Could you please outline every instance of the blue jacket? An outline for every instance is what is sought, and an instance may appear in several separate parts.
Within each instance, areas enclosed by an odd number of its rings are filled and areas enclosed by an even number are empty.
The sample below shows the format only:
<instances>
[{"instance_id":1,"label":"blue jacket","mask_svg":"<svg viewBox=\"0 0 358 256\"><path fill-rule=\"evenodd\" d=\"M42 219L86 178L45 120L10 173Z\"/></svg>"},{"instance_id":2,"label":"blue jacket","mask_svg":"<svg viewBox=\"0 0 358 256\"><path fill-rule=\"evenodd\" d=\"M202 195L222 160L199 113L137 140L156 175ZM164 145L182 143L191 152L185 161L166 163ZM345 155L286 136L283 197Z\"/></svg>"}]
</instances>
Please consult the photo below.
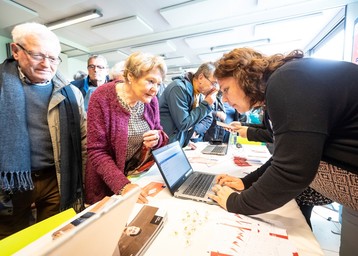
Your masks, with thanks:
<instances>
[{"instance_id":1,"label":"blue jacket","mask_svg":"<svg viewBox=\"0 0 358 256\"><path fill-rule=\"evenodd\" d=\"M199 106L193 109L194 97L194 90L192 80L193 75L190 73L185 74L187 75L172 78L173 80L165 89L159 100L161 125L169 137L169 142L178 141L182 147L187 145L194 131L196 125L206 117L211 114L212 109L208 103L204 100L200 102Z\"/></svg>"},{"instance_id":2,"label":"blue jacket","mask_svg":"<svg viewBox=\"0 0 358 256\"><path fill-rule=\"evenodd\" d=\"M78 88L79 88L82 93L83 97L85 97L88 91L89 87L89 76L86 77L86 78L79 80L75 80L71 82L74 85Z\"/></svg>"}]
</instances>

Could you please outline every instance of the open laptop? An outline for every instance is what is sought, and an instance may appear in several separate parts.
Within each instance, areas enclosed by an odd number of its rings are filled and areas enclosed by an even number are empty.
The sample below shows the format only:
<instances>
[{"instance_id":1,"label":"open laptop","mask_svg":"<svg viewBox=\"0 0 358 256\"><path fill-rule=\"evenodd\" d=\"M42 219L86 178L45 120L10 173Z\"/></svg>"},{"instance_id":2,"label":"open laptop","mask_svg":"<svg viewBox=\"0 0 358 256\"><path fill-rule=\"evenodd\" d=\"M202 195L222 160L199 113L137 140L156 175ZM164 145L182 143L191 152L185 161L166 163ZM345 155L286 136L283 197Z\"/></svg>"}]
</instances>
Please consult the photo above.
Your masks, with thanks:
<instances>
[{"instance_id":1,"label":"open laptop","mask_svg":"<svg viewBox=\"0 0 358 256\"><path fill-rule=\"evenodd\" d=\"M212 193L211 188L215 183L215 177L216 175L208 173L194 171L190 163L178 141L176 141L153 151L153 156L160 172L166 184L173 196L185 199L190 199L211 204L215 204L217 203L208 197L208 193Z\"/></svg>"},{"instance_id":2,"label":"open laptop","mask_svg":"<svg viewBox=\"0 0 358 256\"><path fill-rule=\"evenodd\" d=\"M118 242L140 194L140 189L139 187L130 191L123 196L119 196L115 195L111 197L109 201L93 215L73 228L63 233L61 236L54 240L52 240L51 234L46 234L44 237L37 240L14 255L103 255L115 255L115 252L118 252ZM80 218L86 210L76 215L75 220Z\"/></svg>"},{"instance_id":3,"label":"open laptop","mask_svg":"<svg viewBox=\"0 0 358 256\"><path fill-rule=\"evenodd\" d=\"M215 144L211 145L207 145L201 152L204 154L219 155L226 155L228 150L228 145L226 144L214 145Z\"/></svg>"}]
</instances>

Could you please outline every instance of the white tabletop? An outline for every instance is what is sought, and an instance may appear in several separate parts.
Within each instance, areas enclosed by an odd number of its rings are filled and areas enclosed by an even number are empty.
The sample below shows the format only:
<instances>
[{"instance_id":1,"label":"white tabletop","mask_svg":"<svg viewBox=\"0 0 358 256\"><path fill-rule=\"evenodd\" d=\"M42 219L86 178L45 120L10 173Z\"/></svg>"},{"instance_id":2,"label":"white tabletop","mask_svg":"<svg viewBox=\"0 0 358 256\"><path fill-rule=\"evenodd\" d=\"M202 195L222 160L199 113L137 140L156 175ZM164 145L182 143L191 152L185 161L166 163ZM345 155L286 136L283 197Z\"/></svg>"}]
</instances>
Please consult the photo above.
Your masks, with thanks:
<instances>
[{"instance_id":1,"label":"white tabletop","mask_svg":"<svg viewBox=\"0 0 358 256\"><path fill-rule=\"evenodd\" d=\"M149 204L160 208L166 210L168 217L163 229L144 255L193 255L197 256L204 255L210 255L210 252L223 245L218 240L224 241L228 239L227 236L220 227L220 219L233 216L220 207L215 205L210 205L190 200L177 199L172 197L168 189L164 188L161 192L154 197L149 197ZM190 160L194 170L198 170L215 173L224 173L241 177L254 170L269 158L268 152L264 146L249 145L245 145L240 149L230 146L227 156L214 156L204 155L200 153L201 149L206 145L203 143L197 143L198 148L195 150L186 150L187 155ZM286 229L288 236L289 244L293 245L299 256L320 255L324 255L317 241L306 222L295 201L293 200L282 207L273 211L255 216L260 218L265 221L274 222L276 226ZM142 186L154 181L165 183L164 182L156 166L153 166L150 171L135 181ZM246 157L251 165L247 167L241 167L234 164L233 159L234 156ZM188 236L185 231L189 226L192 230ZM250 247L254 247L258 241L251 241ZM286 255L281 253L275 253L269 255ZM196 225L188 224L188 221L195 222ZM274 244L276 247L281 245ZM258 160L262 162L255 162Z\"/></svg>"}]
</instances>

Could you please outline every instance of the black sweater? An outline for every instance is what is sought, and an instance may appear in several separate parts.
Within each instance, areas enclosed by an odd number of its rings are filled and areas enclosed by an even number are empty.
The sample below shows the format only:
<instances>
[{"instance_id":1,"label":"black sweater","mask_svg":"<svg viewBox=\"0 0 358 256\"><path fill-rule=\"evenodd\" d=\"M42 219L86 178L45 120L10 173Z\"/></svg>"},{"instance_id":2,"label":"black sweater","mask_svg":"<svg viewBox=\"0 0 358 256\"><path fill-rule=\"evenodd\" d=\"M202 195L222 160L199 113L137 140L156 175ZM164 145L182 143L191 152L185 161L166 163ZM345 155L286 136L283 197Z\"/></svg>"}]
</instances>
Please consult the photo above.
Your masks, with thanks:
<instances>
[{"instance_id":1,"label":"black sweater","mask_svg":"<svg viewBox=\"0 0 358 256\"><path fill-rule=\"evenodd\" d=\"M227 211L245 214L257 214L267 212L280 207L298 195L311 183L315 176L321 160L325 161L356 174L358 173L358 66L353 63L305 58L289 62L274 72L267 82L266 97L266 106L271 121L274 138L274 152L271 160L245 179L252 179L247 183L251 183L256 179L252 186L240 193L232 193L229 197L227 203Z\"/></svg>"}]
</instances>

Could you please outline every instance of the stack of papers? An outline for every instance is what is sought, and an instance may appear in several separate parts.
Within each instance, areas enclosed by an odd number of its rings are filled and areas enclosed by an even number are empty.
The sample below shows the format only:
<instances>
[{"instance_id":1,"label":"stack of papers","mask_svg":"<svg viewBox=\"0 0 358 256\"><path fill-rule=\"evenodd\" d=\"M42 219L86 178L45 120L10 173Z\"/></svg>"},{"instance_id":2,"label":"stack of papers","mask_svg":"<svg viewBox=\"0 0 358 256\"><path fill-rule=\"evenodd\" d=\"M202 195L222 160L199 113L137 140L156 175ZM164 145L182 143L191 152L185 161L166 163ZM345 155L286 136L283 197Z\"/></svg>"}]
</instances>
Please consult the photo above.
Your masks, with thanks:
<instances>
[{"instance_id":1,"label":"stack of papers","mask_svg":"<svg viewBox=\"0 0 358 256\"><path fill-rule=\"evenodd\" d=\"M297 250L288 238L287 233L282 224L272 221L268 222L263 220L238 214L226 214L218 217L217 228L212 237L209 250L211 256L228 255L238 255L263 256L288 256L286 255L298 256Z\"/></svg>"}]
</instances>

